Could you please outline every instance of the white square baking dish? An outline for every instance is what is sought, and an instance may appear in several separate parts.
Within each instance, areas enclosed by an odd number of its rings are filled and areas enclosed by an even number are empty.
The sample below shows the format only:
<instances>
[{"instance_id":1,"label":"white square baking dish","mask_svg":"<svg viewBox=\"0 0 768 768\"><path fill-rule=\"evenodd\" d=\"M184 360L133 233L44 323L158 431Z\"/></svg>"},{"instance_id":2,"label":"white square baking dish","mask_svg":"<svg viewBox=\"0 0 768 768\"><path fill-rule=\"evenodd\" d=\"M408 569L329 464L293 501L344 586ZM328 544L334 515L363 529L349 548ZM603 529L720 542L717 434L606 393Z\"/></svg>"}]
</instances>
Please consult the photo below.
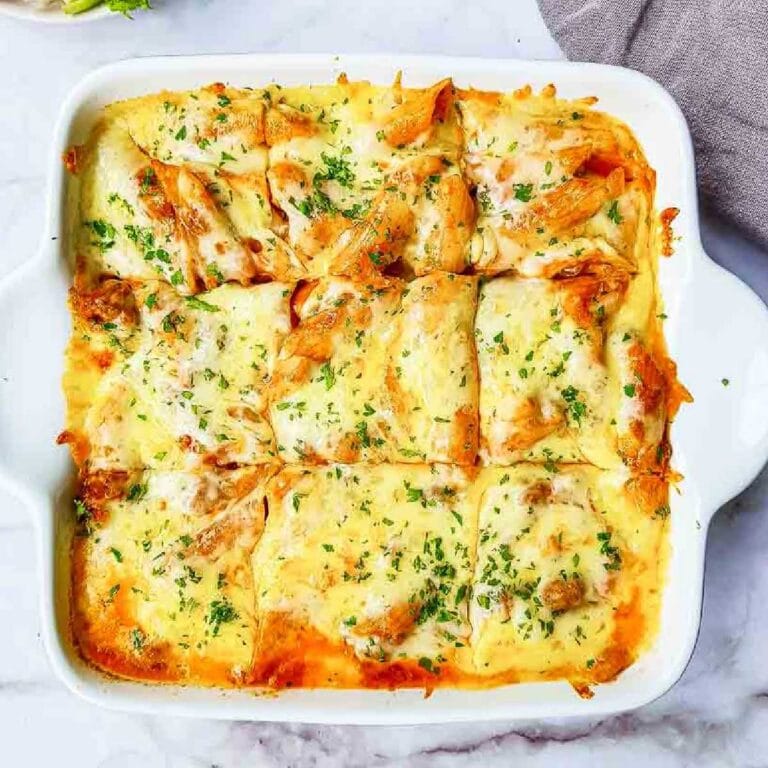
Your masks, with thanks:
<instances>
[{"instance_id":1,"label":"white square baking dish","mask_svg":"<svg viewBox=\"0 0 768 768\"><path fill-rule=\"evenodd\" d=\"M0 479L29 507L38 531L44 637L56 672L73 691L95 703L115 708L213 718L371 724L412 724L429 722L608 714L639 706L661 695L679 678L691 654L699 627L706 530L713 513L753 479L768 457L768 310L749 288L708 259L700 245L692 148L685 120L671 97L654 81L629 70L592 64L406 56L224 55L131 60L99 69L84 79L66 100L52 142L47 214L39 253L0 286L0 373L4 378L0 399ZM458 85L509 91L529 82L537 89L552 81L564 97L597 95L600 107L625 121L634 130L658 176L657 207L678 206L675 254L659 266L668 344L682 381L693 392L695 403L684 406L672 429L673 463L685 478L671 500L671 557L664 595L661 628L654 646L613 683L596 686L593 699L582 700L566 682L529 683L486 690L439 690L426 698L421 690L381 691L297 690L277 694L135 683L110 679L81 662L70 638L68 552L72 528L71 502L74 473L67 451L53 442L65 419L60 383L65 345L71 327L65 299L71 276L66 256L67 182L60 157L67 146L83 140L100 107L112 101L163 89L185 89L220 80L243 86L331 82L343 71L351 78L389 84L400 69L406 84L425 85L451 75Z\"/></svg>"}]
</instances>

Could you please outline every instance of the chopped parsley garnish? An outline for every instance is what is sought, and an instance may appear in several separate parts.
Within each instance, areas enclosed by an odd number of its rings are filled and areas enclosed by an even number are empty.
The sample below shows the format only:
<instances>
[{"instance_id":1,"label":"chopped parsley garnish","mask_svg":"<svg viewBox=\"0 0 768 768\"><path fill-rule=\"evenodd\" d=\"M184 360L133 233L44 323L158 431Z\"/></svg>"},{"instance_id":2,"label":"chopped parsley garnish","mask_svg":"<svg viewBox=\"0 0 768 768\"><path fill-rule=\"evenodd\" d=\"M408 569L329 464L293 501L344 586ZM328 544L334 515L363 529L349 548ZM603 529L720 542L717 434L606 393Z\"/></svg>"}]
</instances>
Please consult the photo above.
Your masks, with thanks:
<instances>
[{"instance_id":1,"label":"chopped parsley garnish","mask_svg":"<svg viewBox=\"0 0 768 768\"><path fill-rule=\"evenodd\" d=\"M337 158L321 152L321 159L325 165L325 170L316 172L313 178L313 184L317 187L322 181L337 181L341 186L350 187L355 179L355 175L350 166L349 162L341 156Z\"/></svg>"},{"instance_id":2,"label":"chopped parsley garnish","mask_svg":"<svg viewBox=\"0 0 768 768\"><path fill-rule=\"evenodd\" d=\"M79 523L85 522L89 520L91 516L89 511L85 504L81 499L75 498L74 501L76 520Z\"/></svg>"},{"instance_id":3,"label":"chopped parsley garnish","mask_svg":"<svg viewBox=\"0 0 768 768\"><path fill-rule=\"evenodd\" d=\"M431 659L427 657L421 657L418 661L419 666L431 674L435 674L437 670L436 670Z\"/></svg>"},{"instance_id":4,"label":"chopped parsley garnish","mask_svg":"<svg viewBox=\"0 0 768 768\"><path fill-rule=\"evenodd\" d=\"M424 493L422 489L411 486L406 480L405 484L406 492L406 500L409 502L421 502L423 506L426 506L426 501L424 497Z\"/></svg>"},{"instance_id":5,"label":"chopped parsley garnish","mask_svg":"<svg viewBox=\"0 0 768 768\"><path fill-rule=\"evenodd\" d=\"M523 202L528 202L532 199L533 187L533 183L525 184L517 183L513 184L514 198Z\"/></svg>"},{"instance_id":6,"label":"chopped parsley garnish","mask_svg":"<svg viewBox=\"0 0 768 768\"><path fill-rule=\"evenodd\" d=\"M565 368L563 361L559 361L557 365L553 369L549 370L547 375L552 378L555 378L559 376L564 372Z\"/></svg>"},{"instance_id":7,"label":"chopped parsley garnish","mask_svg":"<svg viewBox=\"0 0 768 768\"><path fill-rule=\"evenodd\" d=\"M191 582L195 584L200 583L202 576L191 567L185 564L184 569L187 579Z\"/></svg>"},{"instance_id":8,"label":"chopped parsley garnish","mask_svg":"<svg viewBox=\"0 0 768 768\"><path fill-rule=\"evenodd\" d=\"M113 602L115 597L119 591L121 587L119 583L112 586L108 591L108 596L106 602L109 603Z\"/></svg>"},{"instance_id":9,"label":"chopped parsley garnish","mask_svg":"<svg viewBox=\"0 0 768 768\"><path fill-rule=\"evenodd\" d=\"M97 246L101 252L105 252L115 245L116 230L114 226L105 220L99 219L85 222L85 225L89 227L99 240L92 241L91 244Z\"/></svg>"},{"instance_id":10,"label":"chopped parsley garnish","mask_svg":"<svg viewBox=\"0 0 768 768\"><path fill-rule=\"evenodd\" d=\"M293 196L289 197L289 202L301 213L308 218L312 217L317 213L334 213L336 209L331 200L325 193L318 189L316 189L311 196L299 201L296 200Z\"/></svg>"},{"instance_id":11,"label":"chopped parsley garnish","mask_svg":"<svg viewBox=\"0 0 768 768\"><path fill-rule=\"evenodd\" d=\"M214 637L219 635L220 629L222 624L230 623L238 619L239 615L230 602L226 598L214 600L210 603L209 610L205 620L212 626L212 634Z\"/></svg>"},{"instance_id":12,"label":"chopped parsley garnish","mask_svg":"<svg viewBox=\"0 0 768 768\"><path fill-rule=\"evenodd\" d=\"M544 449L543 452L545 456L545 460L544 465L545 470L553 474L559 473L559 470L552 451L551 449Z\"/></svg>"},{"instance_id":13,"label":"chopped parsley garnish","mask_svg":"<svg viewBox=\"0 0 768 768\"><path fill-rule=\"evenodd\" d=\"M87 537L92 533L92 514L86 505L82 500L75 498L73 502L74 504L76 524L80 527L79 535Z\"/></svg>"},{"instance_id":14,"label":"chopped parsley garnish","mask_svg":"<svg viewBox=\"0 0 768 768\"><path fill-rule=\"evenodd\" d=\"M127 495L127 501L139 501L144 498L146 494L148 489L146 484L142 484L136 483L131 486Z\"/></svg>"},{"instance_id":15,"label":"chopped parsley garnish","mask_svg":"<svg viewBox=\"0 0 768 768\"><path fill-rule=\"evenodd\" d=\"M620 570L622 563L622 558L619 550L616 546L610 545L612 534L606 531L597 534L597 539L600 544L599 552L607 558L608 562L603 564L606 570Z\"/></svg>"},{"instance_id":16,"label":"chopped parsley garnish","mask_svg":"<svg viewBox=\"0 0 768 768\"><path fill-rule=\"evenodd\" d=\"M144 169L140 185L140 194L144 195L148 194L152 187L156 186L157 180L155 172L149 165Z\"/></svg>"},{"instance_id":17,"label":"chopped parsley garnish","mask_svg":"<svg viewBox=\"0 0 768 768\"><path fill-rule=\"evenodd\" d=\"M368 433L368 427L367 422L363 421L358 422L355 426L356 435L358 439L363 447L370 447L371 443L370 437Z\"/></svg>"},{"instance_id":18,"label":"chopped parsley garnish","mask_svg":"<svg viewBox=\"0 0 768 768\"><path fill-rule=\"evenodd\" d=\"M329 362L324 362L320 369L321 379L324 383L326 390L330 390L336 383L336 376L334 371Z\"/></svg>"},{"instance_id":19,"label":"chopped parsley garnish","mask_svg":"<svg viewBox=\"0 0 768 768\"><path fill-rule=\"evenodd\" d=\"M482 212L486 213L490 213L493 208L493 204L489 194L488 190L483 188L477 192L477 200L480 205Z\"/></svg>"},{"instance_id":20,"label":"chopped parsley garnish","mask_svg":"<svg viewBox=\"0 0 768 768\"><path fill-rule=\"evenodd\" d=\"M116 204L122 207L129 216L133 216L135 213L133 206L123 197L118 194L113 192L108 197L108 201L110 205Z\"/></svg>"},{"instance_id":21,"label":"chopped parsley garnish","mask_svg":"<svg viewBox=\"0 0 768 768\"><path fill-rule=\"evenodd\" d=\"M219 284L224 282L224 276L216 264L209 264L206 268L206 274L214 278Z\"/></svg>"},{"instance_id":22,"label":"chopped parsley garnish","mask_svg":"<svg viewBox=\"0 0 768 768\"><path fill-rule=\"evenodd\" d=\"M141 629L135 628L131 630L130 635L131 644L134 651L139 652L143 650L145 644L146 638L144 633Z\"/></svg>"},{"instance_id":23,"label":"chopped parsley garnish","mask_svg":"<svg viewBox=\"0 0 768 768\"><path fill-rule=\"evenodd\" d=\"M505 355L509 354L509 348L507 344L504 339L503 331L499 331L493 338L494 343L498 344L501 350Z\"/></svg>"},{"instance_id":24,"label":"chopped parsley garnish","mask_svg":"<svg viewBox=\"0 0 768 768\"><path fill-rule=\"evenodd\" d=\"M173 311L164 317L162 323L162 328L165 333L174 333L179 335L179 327L183 324L184 320L183 317L174 311Z\"/></svg>"},{"instance_id":25,"label":"chopped parsley garnish","mask_svg":"<svg viewBox=\"0 0 768 768\"><path fill-rule=\"evenodd\" d=\"M189 296L184 298L188 306L192 307L192 308L208 312L220 312L220 307L205 301L196 296Z\"/></svg>"},{"instance_id":26,"label":"chopped parsley garnish","mask_svg":"<svg viewBox=\"0 0 768 768\"><path fill-rule=\"evenodd\" d=\"M582 418L586 415L587 407L585 403L578 399L579 391L571 385L560 391L561 395L566 403L566 412L570 421L571 420L580 426Z\"/></svg>"},{"instance_id":27,"label":"chopped parsley garnish","mask_svg":"<svg viewBox=\"0 0 768 768\"><path fill-rule=\"evenodd\" d=\"M623 217L620 213L618 209L618 201L614 200L610 205L607 215L614 223L618 225L623 221Z\"/></svg>"}]
</instances>

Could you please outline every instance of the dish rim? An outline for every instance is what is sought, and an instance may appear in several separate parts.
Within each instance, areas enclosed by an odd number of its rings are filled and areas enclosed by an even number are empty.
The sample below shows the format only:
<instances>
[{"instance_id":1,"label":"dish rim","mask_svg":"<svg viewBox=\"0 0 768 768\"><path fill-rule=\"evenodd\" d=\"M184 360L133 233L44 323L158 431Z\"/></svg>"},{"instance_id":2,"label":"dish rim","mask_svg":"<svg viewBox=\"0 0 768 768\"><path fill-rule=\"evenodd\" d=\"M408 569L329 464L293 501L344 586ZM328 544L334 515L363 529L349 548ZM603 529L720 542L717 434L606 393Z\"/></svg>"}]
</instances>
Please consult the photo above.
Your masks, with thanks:
<instances>
[{"instance_id":1,"label":"dish rim","mask_svg":"<svg viewBox=\"0 0 768 768\"><path fill-rule=\"evenodd\" d=\"M623 711L651 701L669 689L683 672L693 649L700 617L704 546L707 524L718 507L751 483L768 457L768 415L758 451L754 451L738 466L732 460L730 481L713 485L699 502L701 535L690 545L696 568L689 576L696 609L673 660L659 677L636 693L588 700L561 697L555 705L551 699L506 703L499 691L541 688L562 683L532 683L478 691L453 690L465 698L485 697L482 712L459 700L436 707L415 705L412 691L354 691L372 702L362 708L349 705L329 706L328 699L344 700L334 690L294 691L277 697L256 695L251 691L228 691L178 686L158 686L110 679L72 658L72 650L60 633L56 616L56 504L61 490L34 488L3 465L0 451L0 481L30 507L36 526L42 580L41 601L45 642L56 672L70 689L94 703L121 709L226 718L372 724L440 722L512 717L526 719L546 716L601 715ZM285 73L306 67L321 72L315 82L327 82L329 71L347 70L352 78L375 78L368 73L373 69L403 70L407 79L414 74L444 70L459 79L469 71L497 72L519 85L546 72L547 79L558 83L558 74L581 72L590 83L620 79L640 91L646 90L668 112L681 147L681 164L685 172L680 207L685 209L685 257L704 284L715 284L749 307L745 314L761 322L768 339L768 313L760 300L744 284L711 261L702 248L699 237L692 147L685 120L669 94L644 75L617 67L573 62L536 62L514 59L486 59L442 56L295 54L237 54L131 59L102 67L85 76L71 91L60 112L51 149L51 171L47 190L46 223L42 244L34 258L0 283L0 307L33 277L61 265L61 248L49 240L62 232L64 177L59 155L67 145L72 122L86 103L111 83L135 74L156 72L169 77L201 68L230 78L233 72L251 71L255 80L285 79ZM623 675L615 682L598 687L621 690ZM269 701L272 706L253 705L258 700ZM439 690L432 699L443 698Z\"/></svg>"}]
</instances>

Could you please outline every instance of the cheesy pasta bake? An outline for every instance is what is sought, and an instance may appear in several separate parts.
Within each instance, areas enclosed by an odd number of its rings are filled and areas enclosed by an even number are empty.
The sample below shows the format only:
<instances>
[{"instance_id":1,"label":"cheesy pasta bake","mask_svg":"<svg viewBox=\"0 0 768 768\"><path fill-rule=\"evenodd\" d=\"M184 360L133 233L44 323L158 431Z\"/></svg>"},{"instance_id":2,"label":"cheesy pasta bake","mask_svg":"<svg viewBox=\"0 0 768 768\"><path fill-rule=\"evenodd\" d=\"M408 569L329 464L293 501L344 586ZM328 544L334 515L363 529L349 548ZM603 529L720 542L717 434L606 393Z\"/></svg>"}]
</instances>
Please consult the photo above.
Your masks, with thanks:
<instances>
[{"instance_id":1,"label":"cheesy pasta bake","mask_svg":"<svg viewBox=\"0 0 768 768\"><path fill-rule=\"evenodd\" d=\"M665 350L656 269L662 236L654 202L654 174L628 127L594 108L595 99L560 100L553 86L502 93L458 89L449 78L422 89L341 79L334 85L240 89L218 83L190 92L165 92L109 105L83 145L73 146L63 158L72 177L71 244L74 277L69 300L73 321L64 379L68 419L58 441L69 445L79 473L71 574L71 632L83 658L107 673L129 679L263 689L298 687L394 688L483 687L523 681L566 680L587 697L592 685L614 679L650 645L657 629L666 561L671 471L668 426L686 393Z\"/></svg>"}]
</instances>

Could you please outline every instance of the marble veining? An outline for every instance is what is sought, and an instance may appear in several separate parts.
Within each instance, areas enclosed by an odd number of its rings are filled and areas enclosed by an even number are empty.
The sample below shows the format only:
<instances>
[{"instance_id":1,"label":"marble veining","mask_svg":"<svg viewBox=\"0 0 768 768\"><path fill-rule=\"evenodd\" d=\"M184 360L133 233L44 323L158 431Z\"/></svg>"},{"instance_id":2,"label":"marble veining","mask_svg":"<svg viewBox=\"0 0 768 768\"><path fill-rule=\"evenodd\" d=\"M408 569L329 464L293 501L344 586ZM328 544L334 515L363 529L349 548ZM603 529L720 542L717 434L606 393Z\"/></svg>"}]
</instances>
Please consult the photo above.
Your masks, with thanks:
<instances>
[{"instance_id":1,"label":"marble veining","mask_svg":"<svg viewBox=\"0 0 768 768\"><path fill-rule=\"evenodd\" d=\"M102 710L74 697L52 676L39 635L34 532L23 508L14 498L0 493L0 765L126 768L183 768L265 766L493 766L689 766L697 768L768 765L768 664L766 660L768 577L764 555L768 547L768 470L715 517L709 530L702 628L693 659L679 683L661 699L633 713L605 719L577 719L528 723L505 722L388 728L215 722L133 715ZM0 102L4 128L0 140L0 278L30 257L38 246L44 207L44 178L53 121L65 94L82 75L97 65L129 56L210 52L277 51L413 52L560 59L560 51L545 29L533 0L419 0L279 0L153 0L158 9L131 22L118 18L72 27L43 27L0 17ZM711 215L705 213L703 235L709 253L768 298L768 256Z\"/></svg>"}]
</instances>

